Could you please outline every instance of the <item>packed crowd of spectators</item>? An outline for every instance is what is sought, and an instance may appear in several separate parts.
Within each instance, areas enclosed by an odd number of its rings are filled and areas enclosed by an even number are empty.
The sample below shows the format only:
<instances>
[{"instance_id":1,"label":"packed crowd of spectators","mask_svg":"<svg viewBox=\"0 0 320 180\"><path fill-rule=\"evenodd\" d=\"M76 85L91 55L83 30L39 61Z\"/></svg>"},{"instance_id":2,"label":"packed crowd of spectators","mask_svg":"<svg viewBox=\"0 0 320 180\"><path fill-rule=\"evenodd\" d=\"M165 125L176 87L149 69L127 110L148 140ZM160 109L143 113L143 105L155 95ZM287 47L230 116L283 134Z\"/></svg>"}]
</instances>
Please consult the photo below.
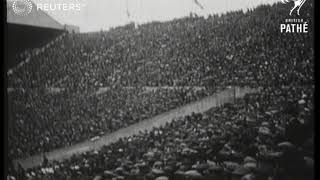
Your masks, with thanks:
<instances>
[{"instance_id":1,"label":"packed crowd of spectators","mask_svg":"<svg viewBox=\"0 0 320 180\"><path fill-rule=\"evenodd\" d=\"M52 150L59 147L70 145L97 135L105 134L168 110L209 95L218 87L250 85L267 88L261 94L248 96L247 104L240 103L212 110L210 115L194 115L172 123L159 129L122 140L99 151L81 155L60 164L48 165L47 169L38 168L27 172L19 172L20 179L91 179L96 176L106 176L120 179L125 177L153 179L161 174L170 179L183 178L190 169L190 176L204 177L208 178L212 169L220 177L228 177L236 169L244 166L242 159L254 159L256 165L265 167L263 159L283 158L285 163L287 157L283 147L295 151L289 157L294 159L306 156L309 163L311 154L306 154L304 145L294 141L300 137L291 138L296 132L285 126L285 122L293 122L305 128L304 121L308 124L312 110L311 100L300 100L311 97L313 78L313 30L309 27L309 33L302 34L296 33L280 34L279 26L289 14L284 4L263 5L253 10L231 12L221 15L214 15L207 18L192 16L163 23L153 22L135 28L132 24L105 32L81 34L68 34L37 55L31 57L27 63L8 76L8 86L17 90L9 93L13 125L9 138L9 156L14 159ZM246 179L254 176L273 177L283 174L288 180L292 178L286 165L276 164L280 169L273 167L266 172L256 172L257 168L248 167ZM192 89L180 90L165 89L148 92L142 90L144 86L158 87L165 86L205 86L205 90L196 91ZM100 95L91 95L102 87L111 87L109 91ZM45 90L51 87L60 88L64 91L52 94ZM305 10L302 16L307 20L312 18L311 10ZM306 3L304 8L311 9L313 3ZM250 146L244 147L237 142L247 142ZM149 169L157 161L162 165ZM304 161L299 164L304 172ZM221 158L216 151L221 149L222 153ZM243 123L253 120L253 124ZM291 141L278 146L283 141ZM231 159L219 159L227 156ZM294 107L298 101L299 107ZM290 89L283 90L284 86ZM130 89L123 87L135 87Z\"/></svg>"},{"instance_id":2,"label":"packed crowd of spectators","mask_svg":"<svg viewBox=\"0 0 320 180\"><path fill-rule=\"evenodd\" d=\"M78 155L62 162L53 162L44 164L40 167L33 168L25 171L21 169L14 176L24 179L44 180L59 179L97 180L108 179L130 179L135 180L142 179L158 180L163 179L209 179L216 179L227 180L231 179L252 180L276 179L287 180L298 180L303 179L308 180L313 178L313 110L313 87L307 88L284 87L282 88L265 88L258 93L246 95L244 99L237 100L235 104L227 104L220 107L214 108L203 114L194 114L178 119L161 127L129 137L124 138L97 151L93 151Z\"/></svg>"},{"instance_id":3,"label":"packed crowd of spectators","mask_svg":"<svg viewBox=\"0 0 320 180\"><path fill-rule=\"evenodd\" d=\"M95 89L99 87L120 85L125 86L171 86L176 85L183 86L192 85L201 86L206 85L210 86L232 84L247 84L254 85L288 83L300 84L313 82L309 74L312 70L313 42L312 17L312 3L306 3L304 12L299 18L308 21L309 33L279 33L280 24L285 22L288 17L286 5L280 4L261 6L253 10L229 12L220 16L216 15L210 16L208 18L193 16L162 23L155 22L142 25L137 28L132 24L103 32L80 34L69 34L39 55L33 58L20 71L9 76L9 85L13 87L59 87L83 91ZM289 18L298 18L293 16Z\"/></svg>"},{"instance_id":4,"label":"packed crowd of spectators","mask_svg":"<svg viewBox=\"0 0 320 180\"><path fill-rule=\"evenodd\" d=\"M205 89L194 90L194 88L184 89L157 89L150 91L145 91L144 89L134 88L129 89L121 88L109 90L100 95L69 95L65 91L58 93L50 93L33 89L27 92L18 91L14 91L8 94L12 100L11 111L13 127L9 134L9 155L13 158L20 158L52 150L56 148L67 146L98 136L109 133L113 131L159 114L207 96L212 93Z\"/></svg>"}]
</instances>

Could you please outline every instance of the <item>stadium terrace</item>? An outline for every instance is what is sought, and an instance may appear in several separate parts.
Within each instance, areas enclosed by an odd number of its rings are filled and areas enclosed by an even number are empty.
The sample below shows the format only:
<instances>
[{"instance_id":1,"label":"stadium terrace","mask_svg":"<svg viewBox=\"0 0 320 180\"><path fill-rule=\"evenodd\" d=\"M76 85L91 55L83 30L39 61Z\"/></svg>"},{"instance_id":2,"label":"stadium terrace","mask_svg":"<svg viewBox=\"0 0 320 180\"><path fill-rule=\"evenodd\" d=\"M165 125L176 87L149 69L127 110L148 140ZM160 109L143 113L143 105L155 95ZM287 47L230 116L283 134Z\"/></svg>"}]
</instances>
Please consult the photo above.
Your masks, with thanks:
<instances>
[{"instance_id":1,"label":"stadium terrace","mask_svg":"<svg viewBox=\"0 0 320 180\"><path fill-rule=\"evenodd\" d=\"M8 172L7 179L14 180L210 180L312 180L314 171L314 59L312 10L314 5L308 0L300 17L307 20L308 24L284 21L288 16L289 8L279 3L271 5L263 5L247 11L234 11L219 15L215 13L207 18L192 15L170 21L141 24L138 28L132 23L105 31L86 33L63 31L38 54L36 49L28 49L24 53L15 55L17 62L27 62L8 74ZM246 93L239 90L216 93L233 86L254 88L260 91ZM222 104L209 97L218 97L223 101L230 98L231 102ZM244 94L239 99L235 94ZM50 8L64 8L62 5ZM27 166L35 161L37 165ZM197 107L192 105L200 101ZM109 142L103 141L106 136ZM133 133L127 136L128 131Z\"/></svg>"}]
</instances>

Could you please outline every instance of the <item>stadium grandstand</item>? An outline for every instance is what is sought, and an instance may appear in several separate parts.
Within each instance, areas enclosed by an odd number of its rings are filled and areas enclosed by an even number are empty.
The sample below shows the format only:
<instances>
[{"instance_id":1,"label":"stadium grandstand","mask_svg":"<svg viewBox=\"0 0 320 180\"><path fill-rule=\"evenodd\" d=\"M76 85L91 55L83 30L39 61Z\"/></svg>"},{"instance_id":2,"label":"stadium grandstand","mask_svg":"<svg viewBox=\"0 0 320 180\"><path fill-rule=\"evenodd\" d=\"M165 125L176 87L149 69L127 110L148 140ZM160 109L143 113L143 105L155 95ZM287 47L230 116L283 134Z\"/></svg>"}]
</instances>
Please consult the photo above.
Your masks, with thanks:
<instances>
[{"instance_id":1,"label":"stadium grandstand","mask_svg":"<svg viewBox=\"0 0 320 180\"><path fill-rule=\"evenodd\" d=\"M31 1L32 5L32 9L30 13L24 16L15 13L13 9L13 1L6 1L7 11L7 40L6 44L8 49L8 55L6 61L6 67L7 71L15 67L21 62L19 57L18 59L17 56L22 55L27 50L38 48L42 48L53 40L57 37L62 34L66 31L71 32L79 32L79 27L72 25L63 25L57 21L45 12L41 10L35 10L35 4Z\"/></svg>"},{"instance_id":2,"label":"stadium grandstand","mask_svg":"<svg viewBox=\"0 0 320 180\"><path fill-rule=\"evenodd\" d=\"M41 31L48 33L45 37L56 33L60 35L40 52L32 55L26 64L8 74L8 92L11 128L8 134L8 156L9 166L7 178L13 180L196 180L310 180L314 178L314 46L313 14L314 4L311 0L306 2L301 11L301 15L289 14L291 4L277 3L260 5L247 11L239 10L230 11L220 14L211 14L206 17L193 14L163 22L153 21L136 26L135 22L102 31L82 33L63 33L64 26L44 15L51 23L41 26L30 26L30 33ZM309 26L308 33L280 33L280 25L287 18L303 18ZM199 10L205 9L205 1L193 0ZM23 29L26 23L17 25L12 24ZM27 53L33 52L35 48L30 48ZM22 55L16 59L25 59Z\"/></svg>"}]
</instances>

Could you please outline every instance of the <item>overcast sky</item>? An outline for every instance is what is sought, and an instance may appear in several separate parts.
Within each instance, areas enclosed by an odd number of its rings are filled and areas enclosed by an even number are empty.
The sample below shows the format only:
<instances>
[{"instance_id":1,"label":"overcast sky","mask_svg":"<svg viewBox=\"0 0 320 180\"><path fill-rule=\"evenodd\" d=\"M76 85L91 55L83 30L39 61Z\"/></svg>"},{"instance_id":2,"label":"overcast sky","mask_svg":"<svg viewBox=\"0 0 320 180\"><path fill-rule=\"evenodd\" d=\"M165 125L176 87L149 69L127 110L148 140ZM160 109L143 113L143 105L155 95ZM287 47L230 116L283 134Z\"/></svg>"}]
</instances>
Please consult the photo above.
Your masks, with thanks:
<instances>
[{"instance_id":1,"label":"overcast sky","mask_svg":"<svg viewBox=\"0 0 320 180\"><path fill-rule=\"evenodd\" d=\"M194 3L194 0L31 0L36 3L79 3L84 4L79 11L52 11L46 12L62 24L71 24L79 26L81 32L98 31L102 29L106 30L112 27L126 24L132 21L143 23L153 21L165 21L189 15L191 12L206 16L206 15L214 13L221 13L232 10L252 8L260 4L268 4L276 2L281 0L197 0L204 6L203 10ZM131 17L129 19L126 12L127 6Z\"/></svg>"}]
</instances>

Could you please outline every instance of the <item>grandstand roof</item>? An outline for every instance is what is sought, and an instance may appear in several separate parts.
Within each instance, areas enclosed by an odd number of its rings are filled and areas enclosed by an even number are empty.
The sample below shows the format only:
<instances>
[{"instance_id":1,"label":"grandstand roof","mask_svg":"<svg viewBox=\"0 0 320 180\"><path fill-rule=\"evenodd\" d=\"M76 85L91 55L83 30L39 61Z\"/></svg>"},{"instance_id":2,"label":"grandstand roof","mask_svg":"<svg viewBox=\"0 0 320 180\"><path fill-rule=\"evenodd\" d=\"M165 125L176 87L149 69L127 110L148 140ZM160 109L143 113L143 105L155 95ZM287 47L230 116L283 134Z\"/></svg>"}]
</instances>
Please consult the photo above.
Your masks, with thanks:
<instances>
[{"instance_id":1,"label":"grandstand roof","mask_svg":"<svg viewBox=\"0 0 320 180\"><path fill-rule=\"evenodd\" d=\"M25 16L21 16L14 13L12 5L13 3L13 1L7 1L7 22L10 23L14 24L27 25L32 26L49 28L58 29L63 29L64 27L63 25L58 22L50 16L45 12L40 10L36 10L35 5L35 4L31 2L33 6L32 7L31 13Z\"/></svg>"}]
</instances>

